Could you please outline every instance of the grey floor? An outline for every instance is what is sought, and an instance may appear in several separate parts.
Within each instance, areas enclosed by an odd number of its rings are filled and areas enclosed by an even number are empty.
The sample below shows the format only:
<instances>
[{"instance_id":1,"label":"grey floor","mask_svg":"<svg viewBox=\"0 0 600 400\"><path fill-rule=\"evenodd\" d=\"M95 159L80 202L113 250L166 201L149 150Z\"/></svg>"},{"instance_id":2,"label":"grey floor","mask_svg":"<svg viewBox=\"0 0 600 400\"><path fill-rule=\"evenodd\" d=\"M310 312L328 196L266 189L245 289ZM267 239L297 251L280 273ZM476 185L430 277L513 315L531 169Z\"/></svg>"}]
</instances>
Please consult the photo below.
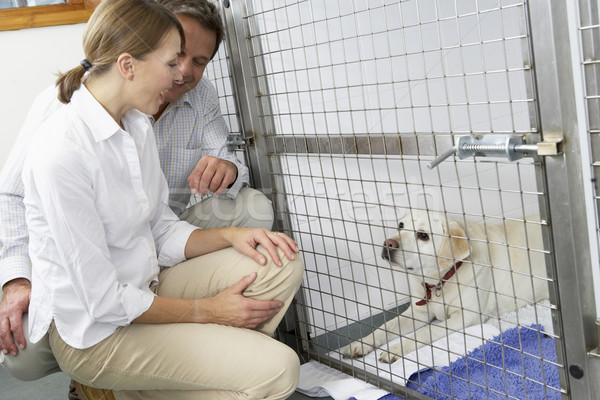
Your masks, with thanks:
<instances>
[{"instance_id":1,"label":"grey floor","mask_svg":"<svg viewBox=\"0 0 600 400\"><path fill-rule=\"evenodd\" d=\"M51 400L67 400L68 387L70 379L64 373L57 373L33 382L26 382L20 381L10 376L4 368L0 367L0 398L3 400L23 400L27 399L36 400L40 400L44 399Z\"/></svg>"},{"instance_id":2,"label":"grey floor","mask_svg":"<svg viewBox=\"0 0 600 400\"><path fill-rule=\"evenodd\" d=\"M5 400L67 400L68 387L70 379L64 373L56 373L34 382L26 382L20 381L10 376L4 368L0 367L0 399ZM295 392L289 399L292 400L306 400L311 398ZM325 398L318 398L321 400L333 400L329 397Z\"/></svg>"}]
</instances>

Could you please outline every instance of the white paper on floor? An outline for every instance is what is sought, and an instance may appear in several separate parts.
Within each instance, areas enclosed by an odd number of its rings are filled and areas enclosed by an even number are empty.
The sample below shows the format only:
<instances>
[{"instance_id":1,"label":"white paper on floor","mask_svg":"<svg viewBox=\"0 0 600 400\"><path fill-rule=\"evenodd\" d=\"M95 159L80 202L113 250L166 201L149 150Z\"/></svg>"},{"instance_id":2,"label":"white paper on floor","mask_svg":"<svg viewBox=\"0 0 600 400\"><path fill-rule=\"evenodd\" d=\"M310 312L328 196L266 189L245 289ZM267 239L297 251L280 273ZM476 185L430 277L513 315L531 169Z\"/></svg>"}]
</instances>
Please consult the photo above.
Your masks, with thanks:
<instances>
[{"instance_id":1,"label":"white paper on floor","mask_svg":"<svg viewBox=\"0 0 600 400\"><path fill-rule=\"evenodd\" d=\"M389 393L372 385L314 361L310 361L301 366L299 384L297 390L301 393L311 397L331 397L336 400L346 400L349 398L354 397L359 400L377 400Z\"/></svg>"}]
</instances>

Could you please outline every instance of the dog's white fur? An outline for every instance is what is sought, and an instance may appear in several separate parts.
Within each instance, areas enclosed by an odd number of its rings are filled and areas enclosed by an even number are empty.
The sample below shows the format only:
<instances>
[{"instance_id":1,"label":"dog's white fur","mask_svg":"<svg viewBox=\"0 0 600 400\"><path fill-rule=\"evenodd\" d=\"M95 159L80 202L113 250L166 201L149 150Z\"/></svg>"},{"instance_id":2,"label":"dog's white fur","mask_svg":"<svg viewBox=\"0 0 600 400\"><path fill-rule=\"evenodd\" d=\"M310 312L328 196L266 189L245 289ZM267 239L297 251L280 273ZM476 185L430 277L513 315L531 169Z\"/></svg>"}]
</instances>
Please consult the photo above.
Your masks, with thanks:
<instances>
[{"instance_id":1,"label":"dog's white fur","mask_svg":"<svg viewBox=\"0 0 600 400\"><path fill-rule=\"evenodd\" d=\"M501 224L474 223L452 218L442 213L415 210L409 213L399 223L398 235L385 241L382 257L390 262L393 267L399 267L407 272L411 299L411 306L402 313L360 340L354 342L344 348L342 353L347 357L360 357L388 342L398 335L402 337L402 341L381 354L380 361L393 362L403 355L408 354L449 334L486 321L501 314L548 298L548 289L540 224L506 221ZM432 289L431 300L424 305L415 305L427 295L423 283L438 284L447 271L451 269L457 261L463 261L456 273L437 290ZM436 319L441 322L430 323Z\"/></svg>"}]
</instances>

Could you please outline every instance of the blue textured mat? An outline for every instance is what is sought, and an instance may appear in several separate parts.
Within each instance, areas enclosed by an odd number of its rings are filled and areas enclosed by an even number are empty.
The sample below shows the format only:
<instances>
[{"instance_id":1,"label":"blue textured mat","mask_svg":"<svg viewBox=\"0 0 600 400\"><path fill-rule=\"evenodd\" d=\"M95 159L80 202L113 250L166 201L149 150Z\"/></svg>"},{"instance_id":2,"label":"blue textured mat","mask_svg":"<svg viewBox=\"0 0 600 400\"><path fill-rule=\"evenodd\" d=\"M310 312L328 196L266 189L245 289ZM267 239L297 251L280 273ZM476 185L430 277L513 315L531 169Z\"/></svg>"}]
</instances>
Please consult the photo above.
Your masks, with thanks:
<instances>
[{"instance_id":1,"label":"blue textured mat","mask_svg":"<svg viewBox=\"0 0 600 400\"><path fill-rule=\"evenodd\" d=\"M520 400L560 399L560 387L554 339L550 338L539 332L536 324L529 327L516 327L502 333L449 366L438 369L426 369L411 375L407 387L438 400L463 399L487 399L492 400L506 399L507 395ZM383 397L387 400L393 399Z\"/></svg>"}]
</instances>

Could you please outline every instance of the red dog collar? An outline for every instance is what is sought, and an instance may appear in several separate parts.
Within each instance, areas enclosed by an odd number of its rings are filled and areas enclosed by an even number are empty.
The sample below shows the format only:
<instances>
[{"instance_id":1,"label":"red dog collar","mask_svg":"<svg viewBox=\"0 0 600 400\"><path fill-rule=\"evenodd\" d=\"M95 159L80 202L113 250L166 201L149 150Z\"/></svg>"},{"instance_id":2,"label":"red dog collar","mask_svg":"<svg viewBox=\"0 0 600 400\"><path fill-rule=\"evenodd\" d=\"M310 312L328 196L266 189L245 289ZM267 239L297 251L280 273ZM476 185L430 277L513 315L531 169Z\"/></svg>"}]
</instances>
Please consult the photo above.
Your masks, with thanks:
<instances>
[{"instance_id":1,"label":"red dog collar","mask_svg":"<svg viewBox=\"0 0 600 400\"><path fill-rule=\"evenodd\" d=\"M462 264L462 261L458 261L460 262L455 263L453 267L445 274L439 283L435 285L431 284L423 283L426 290L426 298L423 299L415 303L418 307L426 304L431 298L432 293L432 289L441 290L441 289L445 282L449 280L455 274L458 269Z\"/></svg>"}]
</instances>

